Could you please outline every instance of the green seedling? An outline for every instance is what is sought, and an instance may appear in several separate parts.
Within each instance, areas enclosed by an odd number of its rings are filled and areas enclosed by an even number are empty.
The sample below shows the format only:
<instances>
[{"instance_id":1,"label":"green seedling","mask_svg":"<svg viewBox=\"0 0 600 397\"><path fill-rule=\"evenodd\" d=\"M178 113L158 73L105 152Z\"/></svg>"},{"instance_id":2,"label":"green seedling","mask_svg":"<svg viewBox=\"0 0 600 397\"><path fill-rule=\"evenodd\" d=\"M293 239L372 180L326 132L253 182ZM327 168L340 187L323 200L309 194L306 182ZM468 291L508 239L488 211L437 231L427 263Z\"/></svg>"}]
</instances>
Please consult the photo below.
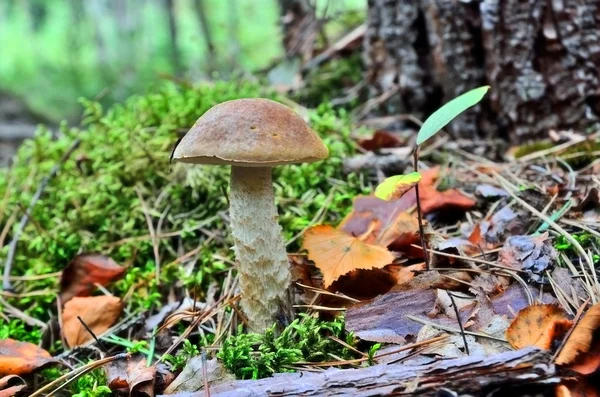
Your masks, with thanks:
<instances>
[{"instance_id":1,"label":"green seedling","mask_svg":"<svg viewBox=\"0 0 600 397\"><path fill-rule=\"evenodd\" d=\"M412 187L415 187L418 219L425 264L428 270L429 266L428 254L426 249L418 184L422 176L418 172L418 163L419 149L420 145L435 135L450 122L464 111L480 102L483 97L491 87L489 86L483 86L467 92L452 100L437 110L425 120L417 135L416 146L413 153L414 163L414 172L407 175L399 175L388 178L381 183L375 190L375 195L379 198L390 201L397 200Z\"/></svg>"},{"instance_id":2,"label":"green seedling","mask_svg":"<svg viewBox=\"0 0 600 397\"><path fill-rule=\"evenodd\" d=\"M483 86L467 92L450 101L437 110L425 120L417 135L416 144L413 156L414 160L414 171L418 173L418 158L420 145L435 135L450 122L464 111L480 102L483 97L491 87L489 86ZM419 193L418 183L415 187L418 219L425 264L428 271L429 269L429 256L426 248Z\"/></svg>"}]
</instances>

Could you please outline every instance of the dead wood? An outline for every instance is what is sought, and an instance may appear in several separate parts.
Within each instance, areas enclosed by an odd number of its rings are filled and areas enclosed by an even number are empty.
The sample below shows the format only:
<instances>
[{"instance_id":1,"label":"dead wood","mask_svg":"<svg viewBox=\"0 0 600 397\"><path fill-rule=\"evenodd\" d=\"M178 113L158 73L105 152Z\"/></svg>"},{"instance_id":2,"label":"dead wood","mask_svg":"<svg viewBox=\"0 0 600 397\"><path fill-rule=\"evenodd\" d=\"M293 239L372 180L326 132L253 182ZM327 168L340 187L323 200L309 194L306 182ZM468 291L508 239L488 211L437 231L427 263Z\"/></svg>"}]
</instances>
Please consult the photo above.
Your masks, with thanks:
<instances>
[{"instance_id":1,"label":"dead wood","mask_svg":"<svg viewBox=\"0 0 600 397\"><path fill-rule=\"evenodd\" d=\"M292 396L432 396L453 394L437 394L442 390L455 392L462 396L466 394L473 396L507 395L508 391L516 395L522 395L526 391L535 391L536 395L554 395L552 386L558 384L560 380L550 359L549 353L532 348L528 348L487 357L466 357L415 366L398 364L384 365L344 370L332 369L317 373L284 374L256 381L247 380L221 384L210 387L210 395L214 397ZM204 397L205 391L175 395L181 397Z\"/></svg>"}]
</instances>

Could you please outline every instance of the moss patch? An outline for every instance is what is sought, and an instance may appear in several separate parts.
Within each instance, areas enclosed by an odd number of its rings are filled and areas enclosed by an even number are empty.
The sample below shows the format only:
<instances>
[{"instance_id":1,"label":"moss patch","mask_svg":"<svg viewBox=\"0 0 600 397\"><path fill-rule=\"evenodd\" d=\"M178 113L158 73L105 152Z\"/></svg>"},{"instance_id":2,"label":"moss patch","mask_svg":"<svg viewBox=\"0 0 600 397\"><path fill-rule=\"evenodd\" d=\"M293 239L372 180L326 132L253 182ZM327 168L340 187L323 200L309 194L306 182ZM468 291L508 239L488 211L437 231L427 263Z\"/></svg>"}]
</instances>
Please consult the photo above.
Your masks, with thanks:
<instances>
[{"instance_id":1,"label":"moss patch","mask_svg":"<svg viewBox=\"0 0 600 397\"><path fill-rule=\"evenodd\" d=\"M0 230L8 226L7 243L16 229L10 215L20 216L41 181L78 136L83 142L47 187L19 241L11 275L42 275L62 270L78 252L103 252L127 267L127 276L109 289L118 297L127 296L128 312L146 310L159 305L169 286L197 289L200 300L209 282L222 276L231 256L229 232L224 217L228 204L224 192L228 185L228 167L169 165L169 155L176 141L204 112L217 103L236 98L261 96L280 100L276 95L253 84L222 82L194 87L169 85L156 92L132 98L105 111L98 103L84 101L85 118L79 129L62 126L59 139L43 128L38 131L36 138L25 143L19 151L12 170L0 170L0 192L6 192L4 205L0 207ZM275 168L274 176L281 222L287 239L300 232L323 206L328 205L327 220L332 222L348 213L353 196L366 192L358 175L343 176L341 168L342 159L354 153L354 146L350 138L350 123L346 114L333 111L331 106L322 105L310 113L310 124L324 138L332 156L325 162ZM43 322L55 311L56 276L41 280L14 282L17 292L41 291L45 294L10 299L10 303ZM160 284L155 276L155 257L138 192L147 204L155 229L160 225ZM200 246L198 261L193 269L173 264L174 259ZM17 323L0 327L9 337L22 338L22 327ZM7 246L0 251L0 260L6 259ZM298 245L291 245L289 249L294 252Z\"/></svg>"}]
</instances>

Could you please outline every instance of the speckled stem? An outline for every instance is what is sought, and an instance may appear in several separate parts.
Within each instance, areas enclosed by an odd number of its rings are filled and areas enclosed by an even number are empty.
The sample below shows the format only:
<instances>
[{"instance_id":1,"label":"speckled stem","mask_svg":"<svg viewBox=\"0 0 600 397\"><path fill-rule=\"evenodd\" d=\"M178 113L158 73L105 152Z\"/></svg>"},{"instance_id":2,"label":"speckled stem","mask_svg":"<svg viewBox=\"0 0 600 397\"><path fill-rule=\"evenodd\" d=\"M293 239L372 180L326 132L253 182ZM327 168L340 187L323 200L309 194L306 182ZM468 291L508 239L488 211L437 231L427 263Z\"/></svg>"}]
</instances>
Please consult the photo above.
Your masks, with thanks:
<instances>
[{"instance_id":1,"label":"speckled stem","mask_svg":"<svg viewBox=\"0 0 600 397\"><path fill-rule=\"evenodd\" d=\"M239 167L233 166L231 174L230 213L232 232L234 239L240 285L242 309L248 317L250 328L256 332L262 332L273 324L287 298L290 281L290 270L281 227L278 223L277 209L275 205L270 167Z\"/></svg>"}]
</instances>

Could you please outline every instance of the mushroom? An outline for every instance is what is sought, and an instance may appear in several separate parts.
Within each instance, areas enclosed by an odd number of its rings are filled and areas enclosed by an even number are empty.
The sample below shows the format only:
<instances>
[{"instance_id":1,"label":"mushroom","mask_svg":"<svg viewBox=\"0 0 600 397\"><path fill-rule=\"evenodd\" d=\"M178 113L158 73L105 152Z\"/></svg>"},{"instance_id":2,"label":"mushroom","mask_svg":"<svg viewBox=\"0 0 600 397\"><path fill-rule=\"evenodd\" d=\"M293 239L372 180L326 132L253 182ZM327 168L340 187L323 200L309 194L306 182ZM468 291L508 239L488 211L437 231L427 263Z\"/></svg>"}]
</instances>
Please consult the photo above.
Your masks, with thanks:
<instances>
[{"instance_id":1,"label":"mushroom","mask_svg":"<svg viewBox=\"0 0 600 397\"><path fill-rule=\"evenodd\" d=\"M262 332L272 325L282 311L282 307L289 303L288 292L291 275L281 227L278 223L278 215L274 200L272 181L272 168L281 165L315 162L328 158L328 149L314 131L291 109L279 103L265 99L240 99L225 102L213 107L200 117L175 148L172 159L179 162L199 164L231 165L230 192L230 205L229 212L238 272L242 308L248 318L250 328L257 332Z\"/></svg>"}]
</instances>

